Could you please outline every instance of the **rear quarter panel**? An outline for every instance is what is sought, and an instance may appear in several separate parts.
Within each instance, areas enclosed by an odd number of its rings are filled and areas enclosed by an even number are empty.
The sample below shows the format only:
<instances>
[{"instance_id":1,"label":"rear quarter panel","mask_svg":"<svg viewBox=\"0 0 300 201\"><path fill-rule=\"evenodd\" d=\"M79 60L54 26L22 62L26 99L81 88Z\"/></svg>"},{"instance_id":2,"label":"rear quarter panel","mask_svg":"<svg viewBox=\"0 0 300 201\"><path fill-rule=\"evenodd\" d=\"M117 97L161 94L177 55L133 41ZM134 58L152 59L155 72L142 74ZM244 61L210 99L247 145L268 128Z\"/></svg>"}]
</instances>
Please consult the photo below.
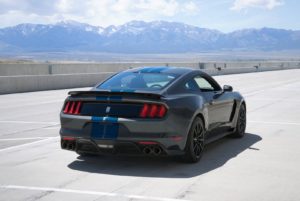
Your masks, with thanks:
<instances>
[{"instance_id":1,"label":"rear quarter panel","mask_svg":"<svg viewBox=\"0 0 300 201\"><path fill-rule=\"evenodd\" d=\"M205 121L206 121L207 117L207 110L203 107L204 105L204 100L201 96L192 94L182 94L178 95L174 95L170 96L165 100L167 104L169 107L168 125L165 126L171 126L173 130L175 130L179 132L177 133L182 133L185 139L185 140L182 141L184 142L182 146L185 146L186 139L192 123L195 117L200 114L203 115ZM205 124L206 126L207 122L204 122Z\"/></svg>"}]
</instances>

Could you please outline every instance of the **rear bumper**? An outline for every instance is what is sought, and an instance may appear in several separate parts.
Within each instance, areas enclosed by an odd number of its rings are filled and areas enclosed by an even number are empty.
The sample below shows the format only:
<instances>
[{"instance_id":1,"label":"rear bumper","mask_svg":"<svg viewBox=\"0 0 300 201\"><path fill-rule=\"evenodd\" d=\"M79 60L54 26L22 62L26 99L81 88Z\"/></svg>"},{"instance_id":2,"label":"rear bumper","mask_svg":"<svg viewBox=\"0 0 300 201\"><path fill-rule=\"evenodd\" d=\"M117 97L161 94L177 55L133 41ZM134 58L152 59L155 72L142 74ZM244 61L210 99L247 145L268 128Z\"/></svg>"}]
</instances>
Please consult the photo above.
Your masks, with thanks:
<instances>
[{"instance_id":1,"label":"rear bumper","mask_svg":"<svg viewBox=\"0 0 300 201\"><path fill-rule=\"evenodd\" d=\"M174 119L170 118L159 120L148 120L132 119L103 117L93 117L61 114L61 127L60 134L62 138L61 143L61 147L64 149L80 152L87 152L103 154L143 154L158 155L178 155L182 154L184 149L187 135L186 129L188 126L189 122L180 121L180 123L174 123ZM63 140L66 136L74 140ZM154 152L160 152L158 154Z\"/></svg>"},{"instance_id":2,"label":"rear bumper","mask_svg":"<svg viewBox=\"0 0 300 201\"><path fill-rule=\"evenodd\" d=\"M79 138L75 138L67 137L66 140L62 136L61 141L61 148L67 150L74 151L78 153L104 154L111 155L111 154L126 155L141 155L158 156L177 155L181 155L185 153L179 149L178 146L174 146L173 149L168 149L161 144L156 142L151 142L151 144L141 144L138 142L130 141L108 140L95 140Z\"/></svg>"}]
</instances>

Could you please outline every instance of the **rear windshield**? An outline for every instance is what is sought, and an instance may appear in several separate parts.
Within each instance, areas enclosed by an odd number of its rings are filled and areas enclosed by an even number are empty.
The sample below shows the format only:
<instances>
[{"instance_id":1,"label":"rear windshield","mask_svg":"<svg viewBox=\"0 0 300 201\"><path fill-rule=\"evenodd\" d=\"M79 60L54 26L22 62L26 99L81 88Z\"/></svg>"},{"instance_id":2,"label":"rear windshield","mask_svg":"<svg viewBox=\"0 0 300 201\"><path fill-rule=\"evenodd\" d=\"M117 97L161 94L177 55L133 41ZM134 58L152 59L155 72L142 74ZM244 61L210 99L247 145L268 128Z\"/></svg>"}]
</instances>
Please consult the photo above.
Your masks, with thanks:
<instances>
[{"instance_id":1,"label":"rear windshield","mask_svg":"<svg viewBox=\"0 0 300 201\"><path fill-rule=\"evenodd\" d=\"M170 74L152 73L128 72L124 72L116 75L107 80L101 84L97 87L98 89L113 90L134 90L157 91L162 89L171 83L177 76L177 75Z\"/></svg>"}]
</instances>

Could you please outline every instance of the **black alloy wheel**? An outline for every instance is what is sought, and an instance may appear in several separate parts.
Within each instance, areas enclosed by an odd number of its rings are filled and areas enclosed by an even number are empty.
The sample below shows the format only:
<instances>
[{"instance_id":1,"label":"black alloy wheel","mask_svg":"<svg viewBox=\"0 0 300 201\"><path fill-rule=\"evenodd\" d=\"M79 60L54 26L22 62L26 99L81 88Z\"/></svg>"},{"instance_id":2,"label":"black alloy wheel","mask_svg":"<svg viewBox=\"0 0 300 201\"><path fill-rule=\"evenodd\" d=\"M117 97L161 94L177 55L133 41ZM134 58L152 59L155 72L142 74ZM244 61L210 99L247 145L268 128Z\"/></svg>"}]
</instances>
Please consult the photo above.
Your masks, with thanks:
<instances>
[{"instance_id":1,"label":"black alloy wheel","mask_svg":"<svg viewBox=\"0 0 300 201\"><path fill-rule=\"evenodd\" d=\"M204 149L204 145L205 129L202 121L201 118L198 117L197 116L192 124L191 129L190 129L186 145L184 159L187 162L193 163L197 162L201 159Z\"/></svg>"},{"instance_id":2,"label":"black alloy wheel","mask_svg":"<svg viewBox=\"0 0 300 201\"><path fill-rule=\"evenodd\" d=\"M237 122L235 131L232 135L233 137L240 138L244 136L245 135L246 125L246 108L244 104L243 103L240 107L239 114Z\"/></svg>"}]
</instances>

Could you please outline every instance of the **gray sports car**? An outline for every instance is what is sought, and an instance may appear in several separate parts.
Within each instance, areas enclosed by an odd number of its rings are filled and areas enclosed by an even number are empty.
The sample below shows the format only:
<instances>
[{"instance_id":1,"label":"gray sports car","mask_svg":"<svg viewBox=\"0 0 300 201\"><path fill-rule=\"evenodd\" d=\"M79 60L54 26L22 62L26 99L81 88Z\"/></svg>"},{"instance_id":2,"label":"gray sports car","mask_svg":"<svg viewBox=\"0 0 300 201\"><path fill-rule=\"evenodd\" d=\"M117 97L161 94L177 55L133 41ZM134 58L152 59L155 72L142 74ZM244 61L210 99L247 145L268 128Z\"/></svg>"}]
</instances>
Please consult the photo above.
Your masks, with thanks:
<instances>
[{"instance_id":1,"label":"gray sports car","mask_svg":"<svg viewBox=\"0 0 300 201\"><path fill-rule=\"evenodd\" d=\"M90 91L70 91L60 114L61 124L61 148L74 151L81 155L92 154L140 154L156 156L179 155L189 162L197 162L201 157L206 144L227 135L239 138L244 136L246 125L246 102L239 92L234 92L231 86L225 85L222 89L213 78L200 70L172 67L143 67L128 70L115 74L96 86Z\"/></svg>"}]
</instances>

